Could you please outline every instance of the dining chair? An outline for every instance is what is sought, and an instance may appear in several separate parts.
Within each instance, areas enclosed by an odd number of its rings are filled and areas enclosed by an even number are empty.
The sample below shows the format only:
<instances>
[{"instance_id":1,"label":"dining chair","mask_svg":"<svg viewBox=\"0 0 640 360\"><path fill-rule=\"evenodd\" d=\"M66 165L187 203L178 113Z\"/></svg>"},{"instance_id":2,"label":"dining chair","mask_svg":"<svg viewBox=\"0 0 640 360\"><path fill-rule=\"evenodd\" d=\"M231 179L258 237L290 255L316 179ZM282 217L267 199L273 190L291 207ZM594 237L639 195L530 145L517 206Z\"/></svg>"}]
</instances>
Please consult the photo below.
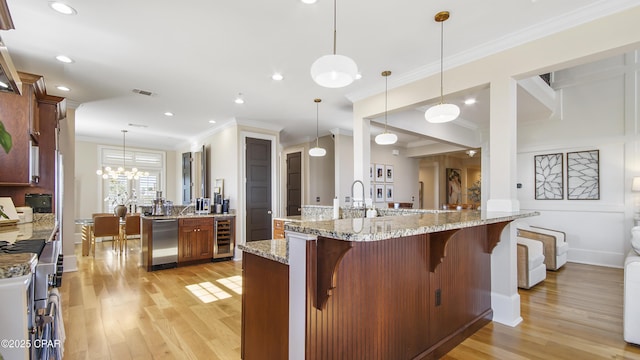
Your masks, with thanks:
<instances>
[{"instance_id":1,"label":"dining chair","mask_svg":"<svg viewBox=\"0 0 640 360\"><path fill-rule=\"evenodd\" d=\"M93 230L94 222L93 224L94 219L98 216L115 216L111 213L92 213L90 222L87 222L82 225L82 238L83 244L82 255L86 256L90 255L90 252L93 251L95 252L95 240L93 236ZM86 242L86 247L84 246Z\"/></svg>"},{"instance_id":2,"label":"dining chair","mask_svg":"<svg viewBox=\"0 0 640 360\"><path fill-rule=\"evenodd\" d=\"M125 219L124 231L121 238L121 251L123 245L126 252L126 243L129 236L134 235L141 235L140 214L128 214Z\"/></svg>"},{"instance_id":3,"label":"dining chair","mask_svg":"<svg viewBox=\"0 0 640 360\"><path fill-rule=\"evenodd\" d=\"M95 243L97 237L107 237L111 236L113 240L112 244L112 248L115 249L119 246L121 237L120 230L119 218L114 215L108 215L106 216L98 216L94 217L94 221L92 239L92 248L94 258L95 256Z\"/></svg>"}]
</instances>

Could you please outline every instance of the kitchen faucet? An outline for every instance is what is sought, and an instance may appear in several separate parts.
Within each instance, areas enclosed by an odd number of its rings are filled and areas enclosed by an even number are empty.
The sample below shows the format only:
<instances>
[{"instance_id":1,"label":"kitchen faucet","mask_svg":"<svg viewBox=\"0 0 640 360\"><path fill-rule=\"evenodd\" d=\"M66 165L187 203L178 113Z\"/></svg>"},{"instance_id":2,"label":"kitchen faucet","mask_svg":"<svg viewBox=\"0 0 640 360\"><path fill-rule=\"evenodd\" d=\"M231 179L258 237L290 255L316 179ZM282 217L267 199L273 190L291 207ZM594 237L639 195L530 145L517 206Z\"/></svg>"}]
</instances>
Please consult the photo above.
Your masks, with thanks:
<instances>
[{"instance_id":1,"label":"kitchen faucet","mask_svg":"<svg viewBox=\"0 0 640 360\"><path fill-rule=\"evenodd\" d=\"M352 183L351 192L351 198L354 205L352 206L355 208L354 188L354 187L356 183L360 183L362 187L362 201L363 217L367 216L366 215L365 206L365 194L364 185L362 181L360 180L356 180Z\"/></svg>"}]
</instances>

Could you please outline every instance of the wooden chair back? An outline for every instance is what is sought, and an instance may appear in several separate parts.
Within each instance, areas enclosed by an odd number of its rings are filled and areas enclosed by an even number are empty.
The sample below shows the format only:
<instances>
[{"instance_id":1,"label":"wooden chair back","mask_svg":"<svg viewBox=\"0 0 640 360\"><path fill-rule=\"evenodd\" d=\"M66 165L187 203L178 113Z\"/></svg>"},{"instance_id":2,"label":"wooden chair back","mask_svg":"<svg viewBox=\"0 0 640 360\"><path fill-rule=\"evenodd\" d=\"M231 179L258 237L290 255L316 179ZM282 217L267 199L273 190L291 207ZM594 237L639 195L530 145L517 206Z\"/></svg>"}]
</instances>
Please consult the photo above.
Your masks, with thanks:
<instances>
[{"instance_id":1,"label":"wooden chair back","mask_svg":"<svg viewBox=\"0 0 640 360\"><path fill-rule=\"evenodd\" d=\"M140 227L141 229L140 222L140 215L127 215L125 219L125 234L126 236L133 235L140 235Z\"/></svg>"},{"instance_id":2,"label":"wooden chair back","mask_svg":"<svg viewBox=\"0 0 640 360\"><path fill-rule=\"evenodd\" d=\"M115 216L115 214L111 213L93 213L92 215L92 219L94 219L98 216Z\"/></svg>"},{"instance_id":3,"label":"wooden chair back","mask_svg":"<svg viewBox=\"0 0 640 360\"><path fill-rule=\"evenodd\" d=\"M107 216L96 216L94 219L94 225L93 227L94 237L119 236L119 218L113 215L109 215Z\"/></svg>"},{"instance_id":4,"label":"wooden chair back","mask_svg":"<svg viewBox=\"0 0 640 360\"><path fill-rule=\"evenodd\" d=\"M413 203L407 202L399 202L399 208L402 209L409 209L413 208ZM393 209L391 208L395 208L395 202L389 202L388 204L388 208Z\"/></svg>"}]
</instances>

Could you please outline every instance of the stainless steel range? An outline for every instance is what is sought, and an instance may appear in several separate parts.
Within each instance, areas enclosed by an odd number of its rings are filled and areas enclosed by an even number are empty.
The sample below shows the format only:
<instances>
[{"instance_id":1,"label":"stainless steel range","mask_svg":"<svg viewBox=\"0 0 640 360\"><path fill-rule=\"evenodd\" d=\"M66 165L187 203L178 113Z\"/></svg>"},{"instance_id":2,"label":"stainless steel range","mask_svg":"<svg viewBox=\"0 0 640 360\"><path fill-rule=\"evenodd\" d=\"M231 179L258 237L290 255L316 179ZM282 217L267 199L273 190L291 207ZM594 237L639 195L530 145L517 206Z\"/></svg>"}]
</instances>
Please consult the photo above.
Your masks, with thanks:
<instances>
[{"instance_id":1,"label":"stainless steel range","mask_svg":"<svg viewBox=\"0 0 640 360\"><path fill-rule=\"evenodd\" d=\"M61 252L61 242L55 238L58 231L54 231L49 239L31 239L12 242L0 241L0 254L21 254L25 255L35 254L37 261L32 261L30 271L24 271L27 275L11 277L0 280L0 300L5 311L0 311L0 315L3 325L0 348L0 353L7 359L62 359L62 344L60 344L59 333L63 331L62 320L58 315L59 298L56 287L61 285L63 266L63 256ZM13 326L5 327L5 321Z\"/></svg>"}]
</instances>

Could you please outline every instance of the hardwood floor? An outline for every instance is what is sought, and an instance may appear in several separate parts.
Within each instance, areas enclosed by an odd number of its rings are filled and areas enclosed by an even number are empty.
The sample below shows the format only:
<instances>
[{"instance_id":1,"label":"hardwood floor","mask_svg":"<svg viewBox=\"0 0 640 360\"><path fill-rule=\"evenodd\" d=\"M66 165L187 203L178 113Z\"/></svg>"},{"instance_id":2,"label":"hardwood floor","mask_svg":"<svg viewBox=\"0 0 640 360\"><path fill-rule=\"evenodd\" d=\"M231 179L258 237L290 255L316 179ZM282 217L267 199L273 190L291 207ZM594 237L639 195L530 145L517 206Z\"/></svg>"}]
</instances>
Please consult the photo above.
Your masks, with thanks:
<instances>
[{"instance_id":1,"label":"hardwood floor","mask_svg":"<svg viewBox=\"0 0 640 360\"><path fill-rule=\"evenodd\" d=\"M110 242L97 243L95 257L82 257L78 245L79 272L64 273L62 289L63 315L66 330L65 359L240 359L241 301L240 288L241 262L228 261L150 272L139 267L139 243L129 240L127 253L121 256L112 251ZM626 344L622 337L622 314L623 270L569 263L558 272L548 272L546 281L530 290L520 290L523 323L514 328L491 322L447 354L443 359L640 359L640 347Z\"/></svg>"}]
</instances>

